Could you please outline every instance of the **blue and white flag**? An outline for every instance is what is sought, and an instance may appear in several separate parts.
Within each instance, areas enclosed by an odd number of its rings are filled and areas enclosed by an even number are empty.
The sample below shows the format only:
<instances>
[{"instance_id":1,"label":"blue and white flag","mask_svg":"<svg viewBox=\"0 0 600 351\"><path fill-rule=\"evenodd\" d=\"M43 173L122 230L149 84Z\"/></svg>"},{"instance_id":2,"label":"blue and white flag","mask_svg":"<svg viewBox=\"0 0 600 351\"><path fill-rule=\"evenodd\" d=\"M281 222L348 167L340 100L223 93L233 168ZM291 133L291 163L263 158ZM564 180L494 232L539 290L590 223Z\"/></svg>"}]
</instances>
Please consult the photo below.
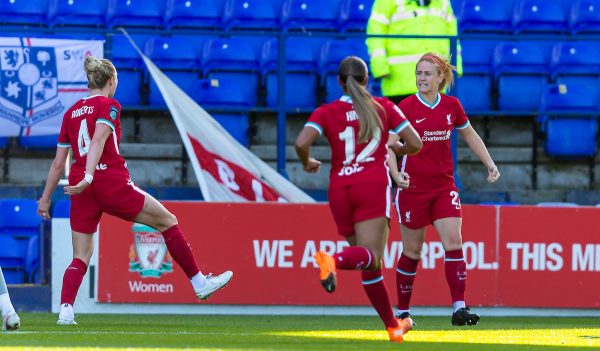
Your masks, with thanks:
<instances>
[{"instance_id":1,"label":"blue and white flag","mask_svg":"<svg viewBox=\"0 0 600 351\"><path fill-rule=\"evenodd\" d=\"M90 41L19 37L0 37L0 136L10 136L53 135L59 133L64 112L74 103L88 93L86 73L83 68L85 56L103 57L103 41Z\"/></svg>"}]
</instances>

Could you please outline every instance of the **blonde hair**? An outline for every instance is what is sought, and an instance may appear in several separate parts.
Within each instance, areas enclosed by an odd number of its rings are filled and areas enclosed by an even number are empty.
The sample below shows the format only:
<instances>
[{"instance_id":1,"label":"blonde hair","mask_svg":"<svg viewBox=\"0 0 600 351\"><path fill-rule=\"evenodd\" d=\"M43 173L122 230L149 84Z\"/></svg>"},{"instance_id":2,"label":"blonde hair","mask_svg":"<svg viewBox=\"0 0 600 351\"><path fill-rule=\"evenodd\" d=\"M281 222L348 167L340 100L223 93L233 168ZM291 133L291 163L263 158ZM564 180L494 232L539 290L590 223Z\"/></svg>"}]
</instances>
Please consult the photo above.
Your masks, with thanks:
<instances>
[{"instance_id":1,"label":"blonde hair","mask_svg":"<svg viewBox=\"0 0 600 351\"><path fill-rule=\"evenodd\" d=\"M347 56L340 64L338 70L338 76L344 90L350 95L356 112L359 118L359 128L358 143L364 143L373 138L379 131L383 130L383 126L378 110L385 114L385 110L371 95L364 87L368 78L368 71L366 63L360 58L355 56Z\"/></svg>"},{"instance_id":2,"label":"blonde hair","mask_svg":"<svg viewBox=\"0 0 600 351\"><path fill-rule=\"evenodd\" d=\"M84 64L84 69L86 73L88 81L88 88L93 89L101 89L105 87L108 81L116 76L116 69L110 60L104 59L99 59L95 57L91 56L86 56Z\"/></svg>"},{"instance_id":3,"label":"blonde hair","mask_svg":"<svg viewBox=\"0 0 600 351\"><path fill-rule=\"evenodd\" d=\"M456 71L456 67L450 64L446 59L439 55L429 52L421 57L417 63L417 66L420 62L425 61L429 62L433 64L437 67L437 73L441 76L443 76L443 79L438 88L438 92L442 91L447 87L452 87L454 84L454 78L453 71Z\"/></svg>"}]
</instances>

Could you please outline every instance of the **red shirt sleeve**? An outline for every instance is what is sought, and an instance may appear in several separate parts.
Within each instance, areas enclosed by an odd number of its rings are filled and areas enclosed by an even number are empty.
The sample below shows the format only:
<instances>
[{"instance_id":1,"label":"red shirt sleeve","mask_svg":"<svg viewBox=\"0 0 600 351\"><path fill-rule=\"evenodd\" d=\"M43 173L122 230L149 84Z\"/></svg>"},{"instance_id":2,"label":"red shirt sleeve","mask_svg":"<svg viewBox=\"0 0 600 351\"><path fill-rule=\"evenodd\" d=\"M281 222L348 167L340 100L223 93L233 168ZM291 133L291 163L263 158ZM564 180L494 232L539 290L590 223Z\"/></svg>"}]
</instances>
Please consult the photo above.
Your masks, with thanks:
<instances>
[{"instance_id":1,"label":"red shirt sleeve","mask_svg":"<svg viewBox=\"0 0 600 351\"><path fill-rule=\"evenodd\" d=\"M388 124L387 127L388 131L397 134L399 133L410 124L404 114L399 107L392 102L387 99L384 99L382 104L386 112L387 120Z\"/></svg>"},{"instance_id":2,"label":"red shirt sleeve","mask_svg":"<svg viewBox=\"0 0 600 351\"><path fill-rule=\"evenodd\" d=\"M70 110L63 116L61 127L59 134L57 146L60 147L71 147L70 138L69 139L68 128L68 122L69 118L67 114Z\"/></svg>"},{"instance_id":3,"label":"red shirt sleeve","mask_svg":"<svg viewBox=\"0 0 600 351\"><path fill-rule=\"evenodd\" d=\"M458 99L455 99L456 103L456 118L454 124L454 125L456 129L463 129L467 127L470 123L462 105Z\"/></svg>"},{"instance_id":4,"label":"red shirt sleeve","mask_svg":"<svg viewBox=\"0 0 600 351\"><path fill-rule=\"evenodd\" d=\"M311 127L317 130L321 136L323 135L326 128L327 114L327 110L323 107L319 107L312 113L304 127Z\"/></svg>"},{"instance_id":5,"label":"red shirt sleeve","mask_svg":"<svg viewBox=\"0 0 600 351\"><path fill-rule=\"evenodd\" d=\"M120 120L121 106L117 101L113 99L109 99L106 103L101 104L98 108L98 111L95 115L95 122L96 124L100 123L108 125L113 131L116 130L116 126L120 125Z\"/></svg>"}]
</instances>

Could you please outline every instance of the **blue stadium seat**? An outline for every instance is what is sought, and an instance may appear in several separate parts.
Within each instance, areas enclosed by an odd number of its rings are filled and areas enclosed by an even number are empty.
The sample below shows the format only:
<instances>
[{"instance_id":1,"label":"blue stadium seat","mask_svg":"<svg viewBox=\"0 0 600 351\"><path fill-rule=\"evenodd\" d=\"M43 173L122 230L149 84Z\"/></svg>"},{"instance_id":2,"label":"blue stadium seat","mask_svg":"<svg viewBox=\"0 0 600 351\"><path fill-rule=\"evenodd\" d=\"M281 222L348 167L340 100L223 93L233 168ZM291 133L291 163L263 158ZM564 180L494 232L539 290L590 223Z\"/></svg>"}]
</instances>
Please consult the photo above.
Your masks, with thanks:
<instances>
[{"instance_id":1,"label":"blue stadium seat","mask_svg":"<svg viewBox=\"0 0 600 351\"><path fill-rule=\"evenodd\" d=\"M241 87L245 97L251 106L255 106L258 100L258 78L259 66L256 52L251 42L248 41L243 38L231 38L229 39L213 39L205 42L202 58L202 69L206 78L227 79L236 81Z\"/></svg>"},{"instance_id":2,"label":"blue stadium seat","mask_svg":"<svg viewBox=\"0 0 600 351\"><path fill-rule=\"evenodd\" d=\"M50 3L48 11L48 22L51 27L62 26L70 26L99 27L104 26L105 22L106 5L106 1L90 0L50 0Z\"/></svg>"},{"instance_id":3,"label":"blue stadium seat","mask_svg":"<svg viewBox=\"0 0 600 351\"><path fill-rule=\"evenodd\" d=\"M600 33L600 0L578 0L572 4L569 14L569 27L573 35L582 34L596 34Z\"/></svg>"},{"instance_id":4,"label":"blue stadium seat","mask_svg":"<svg viewBox=\"0 0 600 351\"><path fill-rule=\"evenodd\" d=\"M33 237L39 237L42 219L37 214L37 201L29 199L2 199L0 202L0 235L10 236L18 242L19 252L24 258L25 256L29 241Z\"/></svg>"},{"instance_id":5,"label":"blue stadium seat","mask_svg":"<svg viewBox=\"0 0 600 351\"><path fill-rule=\"evenodd\" d=\"M598 115L600 111L600 96L586 87L578 85L569 86L562 84L545 86L539 109L540 113L538 120L541 125L541 130L545 134L544 147L546 153L551 156L564 158L581 157L593 157L597 154L598 134ZM568 116L552 114L556 111L567 113L571 111L580 112L589 112L590 117Z\"/></svg>"},{"instance_id":6,"label":"blue stadium seat","mask_svg":"<svg viewBox=\"0 0 600 351\"><path fill-rule=\"evenodd\" d=\"M70 200L66 199L62 199L55 202L53 207L52 210L52 217L55 218L69 218L70 216L70 207L71 203Z\"/></svg>"},{"instance_id":7,"label":"blue stadium seat","mask_svg":"<svg viewBox=\"0 0 600 351\"><path fill-rule=\"evenodd\" d=\"M496 43L489 40L461 40L463 63L463 75L458 78L457 86L457 95L466 111L476 111L489 110L491 106L492 80L492 56Z\"/></svg>"},{"instance_id":8,"label":"blue stadium seat","mask_svg":"<svg viewBox=\"0 0 600 351\"><path fill-rule=\"evenodd\" d=\"M27 277L28 282L36 284L41 283L40 264L40 252L39 237L32 237L29 241L26 255L25 260L25 270Z\"/></svg>"},{"instance_id":9,"label":"blue stadium seat","mask_svg":"<svg viewBox=\"0 0 600 351\"><path fill-rule=\"evenodd\" d=\"M108 28L113 28L121 26L126 27L142 27L159 28L163 26L164 8L164 0L109 0L107 10L106 21Z\"/></svg>"},{"instance_id":10,"label":"blue stadium seat","mask_svg":"<svg viewBox=\"0 0 600 351\"><path fill-rule=\"evenodd\" d=\"M280 22L283 30L295 30L310 31L314 30L321 31L332 31L337 29L337 24L339 12L339 0L330 0L326 1L318 0L285 0L282 6L282 10Z\"/></svg>"},{"instance_id":11,"label":"blue stadium seat","mask_svg":"<svg viewBox=\"0 0 600 351\"><path fill-rule=\"evenodd\" d=\"M56 149L57 144L58 140L58 135L44 135L42 136L19 136L18 141L20 146L26 149Z\"/></svg>"},{"instance_id":12,"label":"blue stadium seat","mask_svg":"<svg viewBox=\"0 0 600 351\"><path fill-rule=\"evenodd\" d=\"M39 236L40 230L40 225L42 221L41 217L37 215L37 203L35 200L27 199L2 199L0 202L0 234L10 235L16 238L26 238L28 242L30 237Z\"/></svg>"},{"instance_id":13,"label":"blue stadium seat","mask_svg":"<svg viewBox=\"0 0 600 351\"><path fill-rule=\"evenodd\" d=\"M365 32L368 20L370 16L374 1L375 0L342 0L340 7L340 11L338 23L339 29L343 32L354 31Z\"/></svg>"},{"instance_id":14,"label":"blue stadium seat","mask_svg":"<svg viewBox=\"0 0 600 351\"><path fill-rule=\"evenodd\" d=\"M550 64L551 72L553 79L559 76L566 75L600 75L600 47L591 42L559 42L553 46Z\"/></svg>"},{"instance_id":15,"label":"blue stadium seat","mask_svg":"<svg viewBox=\"0 0 600 351\"><path fill-rule=\"evenodd\" d=\"M226 79L199 79L194 82L191 98L203 107L218 106L248 106L249 102L245 98L244 93L237 81Z\"/></svg>"},{"instance_id":16,"label":"blue stadium seat","mask_svg":"<svg viewBox=\"0 0 600 351\"><path fill-rule=\"evenodd\" d=\"M515 34L528 33L556 33L560 34L567 33L568 28L565 15L560 5L555 2L544 0L520 0L515 6L512 20L513 30Z\"/></svg>"},{"instance_id":17,"label":"blue stadium seat","mask_svg":"<svg viewBox=\"0 0 600 351\"><path fill-rule=\"evenodd\" d=\"M262 0L226 0L223 17L223 23L226 30L237 29L255 29L272 30L278 28L278 16L280 12L276 10L274 4L268 1Z\"/></svg>"},{"instance_id":18,"label":"blue stadium seat","mask_svg":"<svg viewBox=\"0 0 600 351\"><path fill-rule=\"evenodd\" d=\"M192 46L186 39L178 37L153 37L146 41L144 52L154 63L161 70L180 88L189 95L192 91L193 82L199 77L199 70L197 70L197 59L195 50ZM153 79L150 83L149 104L155 106L166 106L161 94Z\"/></svg>"},{"instance_id":19,"label":"blue stadium seat","mask_svg":"<svg viewBox=\"0 0 600 351\"><path fill-rule=\"evenodd\" d=\"M500 110L527 110L532 111L538 108L541 94L544 86L548 81L548 65L546 61L546 56L542 48L536 45L532 42L509 42L496 45L493 58L493 66L495 78L499 96L498 105Z\"/></svg>"},{"instance_id":20,"label":"blue stadium seat","mask_svg":"<svg viewBox=\"0 0 600 351\"><path fill-rule=\"evenodd\" d=\"M7 284L21 284L25 282L25 261L18 244L14 238L0 233L0 266Z\"/></svg>"},{"instance_id":21,"label":"blue stadium seat","mask_svg":"<svg viewBox=\"0 0 600 351\"><path fill-rule=\"evenodd\" d=\"M0 0L0 25L5 24L16 24L34 26L47 26L48 0Z\"/></svg>"},{"instance_id":22,"label":"blue stadium seat","mask_svg":"<svg viewBox=\"0 0 600 351\"><path fill-rule=\"evenodd\" d=\"M311 108L316 106L317 100L318 81L317 76L317 65L311 45L312 38L296 38L292 37L287 39L286 44L285 58L286 70L286 99L285 106L295 108ZM267 106L271 107L278 106L278 40L272 40L264 43L261 59L261 70L266 90L266 100Z\"/></svg>"},{"instance_id":23,"label":"blue stadium seat","mask_svg":"<svg viewBox=\"0 0 600 351\"><path fill-rule=\"evenodd\" d=\"M487 0L463 0L458 19L458 26L460 33L478 32L495 33L509 33L511 30L511 18L501 3Z\"/></svg>"},{"instance_id":24,"label":"blue stadium seat","mask_svg":"<svg viewBox=\"0 0 600 351\"><path fill-rule=\"evenodd\" d=\"M167 29L180 28L196 28L217 29L221 29L221 18L223 5L221 0L167 0L165 18L165 26Z\"/></svg>"},{"instance_id":25,"label":"blue stadium seat","mask_svg":"<svg viewBox=\"0 0 600 351\"><path fill-rule=\"evenodd\" d=\"M237 140L241 145L248 147L249 143L248 135L249 127L249 118L247 114L216 114L212 117Z\"/></svg>"},{"instance_id":26,"label":"blue stadium seat","mask_svg":"<svg viewBox=\"0 0 600 351\"><path fill-rule=\"evenodd\" d=\"M366 53L364 41L346 40L331 40L323 43L320 50L319 69L321 84L324 88L325 93L324 102L329 103L339 98L343 92L337 81L338 66L344 58L351 55L359 56L368 63L368 56L365 57Z\"/></svg>"}]
</instances>

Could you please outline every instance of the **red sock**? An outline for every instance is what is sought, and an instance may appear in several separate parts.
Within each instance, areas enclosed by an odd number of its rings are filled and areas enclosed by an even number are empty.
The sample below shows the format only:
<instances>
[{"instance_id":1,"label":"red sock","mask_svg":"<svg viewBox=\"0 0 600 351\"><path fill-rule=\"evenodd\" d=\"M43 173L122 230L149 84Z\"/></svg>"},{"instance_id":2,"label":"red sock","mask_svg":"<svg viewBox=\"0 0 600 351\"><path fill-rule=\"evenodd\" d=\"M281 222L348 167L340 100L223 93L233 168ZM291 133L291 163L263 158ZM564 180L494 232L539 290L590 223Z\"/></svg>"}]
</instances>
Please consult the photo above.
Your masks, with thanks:
<instances>
[{"instance_id":1,"label":"red sock","mask_svg":"<svg viewBox=\"0 0 600 351\"><path fill-rule=\"evenodd\" d=\"M63 278L63 282L61 296L61 304L67 303L73 306L77 295L78 290L82 282L82 280L87 271L87 266L85 262L78 258L74 258L69 266L66 270Z\"/></svg>"},{"instance_id":2,"label":"red sock","mask_svg":"<svg viewBox=\"0 0 600 351\"><path fill-rule=\"evenodd\" d=\"M402 254L397 264L396 276L398 303L398 309L402 311L407 311L409 309L413 285L416 274L419 261L410 258Z\"/></svg>"},{"instance_id":3,"label":"red sock","mask_svg":"<svg viewBox=\"0 0 600 351\"><path fill-rule=\"evenodd\" d=\"M463 253L462 249L457 249L459 250L446 251L445 256L445 271L446 277L450 290L452 298L452 302L460 301L464 301L467 273L466 268L466 264L463 257Z\"/></svg>"},{"instance_id":4,"label":"red sock","mask_svg":"<svg viewBox=\"0 0 600 351\"><path fill-rule=\"evenodd\" d=\"M345 248L343 251L342 251L332 256L336 263L336 268L344 270L362 270L369 269L373 262L373 254L367 249L363 247L355 246Z\"/></svg>"},{"instance_id":5,"label":"red sock","mask_svg":"<svg viewBox=\"0 0 600 351\"><path fill-rule=\"evenodd\" d=\"M374 271L362 271L362 281L363 287L371 303L387 328L393 327L397 327L398 323L394 316L386 286L384 282L381 269Z\"/></svg>"},{"instance_id":6,"label":"red sock","mask_svg":"<svg viewBox=\"0 0 600 351\"><path fill-rule=\"evenodd\" d=\"M188 278L191 278L196 275L199 271L190 245L180 230L179 225L174 225L174 226L162 232L167 248L170 254L183 270Z\"/></svg>"}]
</instances>

